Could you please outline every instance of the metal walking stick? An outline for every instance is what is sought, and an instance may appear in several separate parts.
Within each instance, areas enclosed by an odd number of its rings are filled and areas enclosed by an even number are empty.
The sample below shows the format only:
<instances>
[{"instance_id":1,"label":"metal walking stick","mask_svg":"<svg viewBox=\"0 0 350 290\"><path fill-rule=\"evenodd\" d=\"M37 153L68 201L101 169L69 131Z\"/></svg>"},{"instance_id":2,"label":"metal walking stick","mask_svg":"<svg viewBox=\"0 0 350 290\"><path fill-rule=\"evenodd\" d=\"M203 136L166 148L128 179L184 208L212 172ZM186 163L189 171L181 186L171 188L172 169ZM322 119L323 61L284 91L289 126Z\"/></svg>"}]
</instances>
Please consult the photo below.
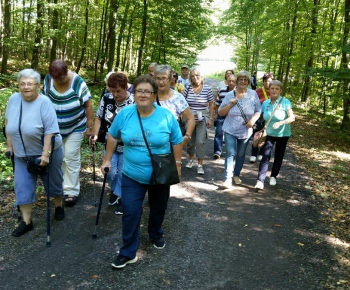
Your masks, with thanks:
<instances>
[{"instance_id":1,"label":"metal walking stick","mask_svg":"<svg viewBox=\"0 0 350 290\"><path fill-rule=\"evenodd\" d=\"M96 144L91 144L91 148L93 153L93 180L94 184L93 188L94 194L94 206L97 206L96 191L96 179L95 162L95 154ZM92 137L91 135L90 139L91 141L91 137Z\"/></svg>"},{"instance_id":2,"label":"metal walking stick","mask_svg":"<svg viewBox=\"0 0 350 290\"><path fill-rule=\"evenodd\" d=\"M101 209L105 187L107 177L108 171L109 173L109 169L110 168L106 167L104 169L104 176L102 188L99 202L98 207L97 215L96 217L94 233L93 232L92 238L95 239L97 238L97 236L96 232L99 220L100 213Z\"/></svg>"},{"instance_id":3,"label":"metal walking stick","mask_svg":"<svg viewBox=\"0 0 350 290\"><path fill-rule=\"evenodd\" d=\"M50 191L49 187L50 183L49 170L47 170L47 183L46 202L46 215L47 231L46 247L51 247L50 230ZM51 166L53 153L54 151L55 140L55 136L54 134L51 138L51 153L48 166ZM38 160L39 160L39 164L40 163L40 159L35 159Z\"/></svg>"}]
</instances>

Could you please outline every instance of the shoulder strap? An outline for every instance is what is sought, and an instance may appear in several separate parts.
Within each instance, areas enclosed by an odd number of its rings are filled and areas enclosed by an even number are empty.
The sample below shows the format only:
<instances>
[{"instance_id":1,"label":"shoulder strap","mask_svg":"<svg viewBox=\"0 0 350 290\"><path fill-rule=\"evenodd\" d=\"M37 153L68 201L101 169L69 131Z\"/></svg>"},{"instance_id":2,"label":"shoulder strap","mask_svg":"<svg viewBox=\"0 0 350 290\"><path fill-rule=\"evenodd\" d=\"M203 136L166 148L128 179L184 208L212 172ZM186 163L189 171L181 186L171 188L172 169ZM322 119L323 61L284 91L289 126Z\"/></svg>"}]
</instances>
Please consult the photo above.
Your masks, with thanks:
<instances>
[{"instance_id":1,"label":"shoulder strap","mask_svg":"<svg viewBox=\"0 0 350 290\"><path fill-rule=\"evenodd\" d=\"M262 90L266 101L268 98L268 97L264 86L263 85Z\"/></svg>"},{"instance_id":2,"label":"shoulder strap","mask_svg":"<svg viewBox=\"0 0 350 290\"><path fill-rule=\"evenodd\" d=\"M273 116L274 115L277 108L280 107L281 104L284 97L282 97L278 103L278 105L277 103L269 119L266 124L265 123L264 129L266 129L270 122Z\"/></svg>"},{"instance_id":3,"label":"shoulder strap","mask_svg":"<svg viewBox=\"0 0 350 290\"><path fill-rule=\"evenodd\" d=\"M237 100L237 107L238 107L245 122L246 123L248 123L248 121L243 111L243 109ZM233 93L236 98L236 96L235 91L234 89Z\"/></svg>"},{"instance_id":4,"label":"shoulder strap","mask_svg":"<svg viewBox=\"0 0 350 290\"><path fill-rule=\"evenodd\" d=\"M19 126L18 128L19 132L23 147L26 157L27 156L25 146L23 140L23 138L21 132L21 128L22 112L22 101L21 99L20 111L19 122Z\"/></svg>"},{"instance_id":5,"label":"shoulder strap","mask_svg":"<svg viewBox=\"0 0 350 290\"><path fill-rule=\"evenodd\" d=\"M140 115L138 110L136 109L138 117L138 118L140 125L143 137L146 145L149 152L150 157L152 158L152 153L149 147L145 134L142 123Z\"/></svg>"}]
</instances>

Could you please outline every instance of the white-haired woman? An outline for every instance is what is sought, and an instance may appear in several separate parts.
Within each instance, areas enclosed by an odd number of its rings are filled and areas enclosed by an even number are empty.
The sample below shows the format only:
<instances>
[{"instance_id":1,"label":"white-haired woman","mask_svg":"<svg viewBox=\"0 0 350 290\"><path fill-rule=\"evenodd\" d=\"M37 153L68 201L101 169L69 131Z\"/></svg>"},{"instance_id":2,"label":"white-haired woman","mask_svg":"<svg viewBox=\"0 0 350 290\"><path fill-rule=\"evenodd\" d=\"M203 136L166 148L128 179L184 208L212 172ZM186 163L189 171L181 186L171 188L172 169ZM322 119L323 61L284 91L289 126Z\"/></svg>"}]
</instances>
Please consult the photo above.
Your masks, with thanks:
<instances>
[{"instance_id":1,"label":"white-haired woman","mask_svg":"<svg viewBox=\"0 0 350 290\"><path fill-rule=\"evenodd\" d=\"M155 69L155 79L158 86L158 90L157 101L162 106L170 110L178 121L181 115L187 122L183 145L187 145L191 137L196 123L193 115L186 100L182 94L172 89L171 89L170 85L172 76L172 68L168 65L158 65Z\"/></svg>"},{"instance_id":2,"label":"white-haired woman","mask_svg":"<svg viewBox=\"0 0 350 290\"><path fill-rule=\"evenodd\" d=\"M212 126L214 111L214 99L211 87L207 85L204 85L204 78L196 67L190 70L190 79L191 85L187 86L186 87L183 95L187 101L192 112L195 118L196 124L190 141L188 145L187 152L189 155L189 161L186 166L188 168L193 168L194 156L196 154L198 161L197 173L202 175L204 174L203 163L205 152L205 143L207 136L207 129ZM208 106L209 108L209 118L208 115Z\"/></svg>"},{"instance_id":3,"label":"white-haired woman","mask_svg":"<svg viewBox=\"0 0 350 290\"><path fill-rule=\"evenodd\" d=\"M16 197L16 202L20 207L23 219L19 226L13 231L12 235L18 237L34 229L32 218L32 212L33 204L36 200L36 187L38 175L29 173L27 169L27 162L29 158L40 159L40 166L47 166L47 174L40 176L46 191L54 198L55 204L55 220L64 220L64 210L62 206L63 188L63 180L61 167L63 159L62 139L59 133L59 128L56 113L50 99L40 93L40 74L32 69L24 69L18 73L17 78L19 88L19 92L10 96L6 111L5 126L6 124L7 147L6 152L9 152L11 156L14 155L15 168L14 175L14 186ZM55 144L51 144L53 135L55 138Z\"/></svg>"}]
</instances>

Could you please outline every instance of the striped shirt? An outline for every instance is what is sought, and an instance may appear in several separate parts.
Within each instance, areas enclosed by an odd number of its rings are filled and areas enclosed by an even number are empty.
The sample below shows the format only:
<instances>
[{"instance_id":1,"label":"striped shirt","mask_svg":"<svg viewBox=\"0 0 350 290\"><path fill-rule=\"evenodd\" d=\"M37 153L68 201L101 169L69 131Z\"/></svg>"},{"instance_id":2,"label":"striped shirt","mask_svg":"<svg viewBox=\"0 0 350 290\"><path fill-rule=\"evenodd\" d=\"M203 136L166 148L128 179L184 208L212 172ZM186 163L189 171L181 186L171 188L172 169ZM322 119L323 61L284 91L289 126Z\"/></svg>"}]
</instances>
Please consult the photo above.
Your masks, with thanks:
<instances>
[{"instance_id":1,"label":"striped shirt","mask_svg":"<svg viewBox=\"0 0 350 290\"><path fill-rule=\"evenodd\" d=\"M60 132L62 138L66 138L70 134L76 132L85 132L86 128L86 124L87 120L85 112L84 103L91 99L91 95L89 90L86 84L82 78L78 74L74 73L73 79L70 87L67 91L63 93L59 93L54 87L52 78L48 75L45 77L44 82L43 94L47 95L50 99L55 109L57 116ZM46 93L49 82L50 82L50 87L49 94Z\"/></svg>"},{"instance_id":2,"label":"striped shirt","mask_svg":"<svg viewBox=\"0 0 350 290\"><path fill-rule=\"evenodd\" d=\"M208 103L214 101L214 99L211 87L207 85L203 84L202 91L198 94L196 94L193 89L192 85L187 86L185 89L184 94L183 94L188 103L190 108L192 112L201 111L206 111L208 107ZM196 120L198 121L197 116L197 114L194 114Z\"/></svg>"},{"instance_id":3,"label":"striped shirt","mask_svg":"<svg viewBox=\"0 0 350 290\"><path fill-rule=\"evenodd\" d=\"M221 104L226 95L229 91L229 86L225 86L225 88L221 89L218 94L216 98L216 100L215 104L219 107Z\"/></svg>"}]
</instances>

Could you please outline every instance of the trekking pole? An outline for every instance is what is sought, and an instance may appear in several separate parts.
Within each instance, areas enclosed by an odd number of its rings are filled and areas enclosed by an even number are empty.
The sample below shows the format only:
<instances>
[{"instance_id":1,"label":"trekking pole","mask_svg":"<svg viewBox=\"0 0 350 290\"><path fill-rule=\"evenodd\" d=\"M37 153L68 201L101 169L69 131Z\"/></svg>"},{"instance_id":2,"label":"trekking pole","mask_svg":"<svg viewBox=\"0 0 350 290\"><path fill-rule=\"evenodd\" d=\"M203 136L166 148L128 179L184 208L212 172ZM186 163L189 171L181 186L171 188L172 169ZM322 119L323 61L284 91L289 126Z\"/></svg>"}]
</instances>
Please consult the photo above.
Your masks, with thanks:
<instances>
[{"instance_id":1,"label":"trekking pole","mask_svg":"<svg viewBox=\"0 0 350 290\"><path fill-rule=\"evenodd\" d=\"M94 206L97 206L96 191L96 179L95 162L95 154L96 144L92 144L91 141L91 140L93 137L94 136L90 136L90 141L91 149L93 153L93 180L94 184L93 188L94 196Z\"/></svg>"},{"instance_id":2,"label":"trekking pole","mask_svg":"<svg viewBox=\"0 0 350 290\"><path fill-rule=\"evenodd\" d=\"M50 230L50 191L49 187L50 183L49 172L49 168L47 171L47 183L46 202L46 208L47 214L46 212L47 231L46 247L51 247ZM51 153L48 166L51 166L52 158L54 150L55 140L55 136L54 134L51 138ZM39 164L40 163L40 159L35 159L37 160L35 161L39 160Z\"/></svg>"},{"instance_id":3,"label":"trekking pole","mask_svg":"<svg viewBox=\"0 0 350 290\"><path fill-rule=\"evenodd\" d=\"M5 156L9 159L11 158L12 167L13 175L14 175L15 166L14 159L14 155L13 153L11 157L11 153L12 152L8 151L6 153L5 151ZM15 204L13 206L12 215L14 215L15 209L17 206L17 220L20 221L22 220L20 208L20 206L16 204L16 201Z\"/></svg>"},{"instance_id":4,"label":"trekking pole","mask_svg":"<svg viewBox=\"0 0 350 290\"><path fill-rule=\"evenodd\" d=\"M109 173L109 169L110 168L106 167L104 169L104 176L102 188L99 202L97 214L95 224L94 234L92 236L93 239L96 239L97 237L97 236L96 232L99 220L100 213L101 209L105 187L107 177L108 171Z\"/></svg>"}]
</instances>

